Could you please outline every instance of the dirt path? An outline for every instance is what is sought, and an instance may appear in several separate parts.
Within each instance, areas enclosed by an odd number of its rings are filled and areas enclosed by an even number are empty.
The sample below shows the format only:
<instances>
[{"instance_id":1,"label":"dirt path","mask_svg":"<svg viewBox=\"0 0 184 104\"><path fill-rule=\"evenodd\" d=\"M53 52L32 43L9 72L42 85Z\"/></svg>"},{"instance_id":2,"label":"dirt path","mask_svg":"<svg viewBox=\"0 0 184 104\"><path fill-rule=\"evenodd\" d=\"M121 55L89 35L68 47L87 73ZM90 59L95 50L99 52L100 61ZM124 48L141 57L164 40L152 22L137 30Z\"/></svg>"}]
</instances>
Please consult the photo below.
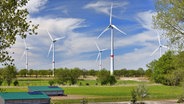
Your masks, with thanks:
<instances>
[{"instance_id":1,"label":"dirt path","mask_svg":"<svg viewBox=\"0 0 184 104\"><path fill-rule=\"evenodd\" d=\"M92 98L100 98L98 97L91 96L81 95L69 95L65 96L54 96L50 98L53 100L61 100L68 99L66 100L73 99L80 99L87 98L85 99ZM147 104L179 104L175 102L177 101L175 100L161 100L159 101L143 101ZM91 102L87 104L131 104L130 101L127 101L123 102ZM183 102L182 104L184 104Z\"/></svg>"},{"instance_id":2,"label":"dirt path","mask_svg":"<svg viewBox=\"0 0 184 104\"><path fill-rule=\"evenodd\" d=\"M50 98L54 100L58 100L71 99L80 99L87 98L85 99L92 98L100 98L98 97L86 95L68 95L66 96L53 96Z\"/></svg>"},{"instance_id":3,"label":"dirt path","mask_svg":"<svg viewBox=\"0 0 184 104\"><path fill-rule=\"evenodd\" d=\"M163 100L163 101L144 101L145 102L145 104L179 104L179 103L176 103L176 100ZM132 104L130 102L99 102L99 103L97 103L95 102L95 103L88 103L88 104ZM182 104L184 104L182 103ZM181 104L181 103L180 104Z\"/></svg>"}]
</instances>

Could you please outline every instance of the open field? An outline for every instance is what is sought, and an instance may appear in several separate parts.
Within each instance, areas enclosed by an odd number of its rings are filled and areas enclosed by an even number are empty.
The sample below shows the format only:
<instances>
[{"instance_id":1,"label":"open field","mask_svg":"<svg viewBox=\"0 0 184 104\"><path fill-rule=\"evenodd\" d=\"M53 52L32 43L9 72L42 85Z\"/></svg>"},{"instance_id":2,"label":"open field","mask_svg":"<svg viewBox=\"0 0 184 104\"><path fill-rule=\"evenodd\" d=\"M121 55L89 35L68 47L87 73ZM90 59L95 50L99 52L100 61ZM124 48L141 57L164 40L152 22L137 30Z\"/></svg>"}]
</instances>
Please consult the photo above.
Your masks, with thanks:
<instances>
[{"instance_id":1,"label":"open field","mask_svg":"<svg viewBox=\"0 0 184 104\"><path fill-rule=\"evenodd\" d=\"M142 84L144 83L148 90L149 94L149 97L145 99L148 100L168 100L175 99L175 100L181 95L183 91L183 87L179 87L167 86L161 85L146 81L125 80L118 80L117 84L113 86L102 86L94 80L80 80L77 85L72 86L66 85L65 86L59 85L61 87L65 90L65 93L67 96L52 97L52 102L53 102L57 104L79 103L84 97L88 102L115 102L130 101L131 97L131 90L140 84ZM19 82L19 86L12 86L8 87L5 83L3 86L0 86L1 88L5 88L7 92L12 92L27 91L27 84L29 81L29 85L39 86L40 85L49 85L48 83L48 79L20 79ZM86 86L86 83L89 83L89 86Z\"/></svg>"}]
</instances>

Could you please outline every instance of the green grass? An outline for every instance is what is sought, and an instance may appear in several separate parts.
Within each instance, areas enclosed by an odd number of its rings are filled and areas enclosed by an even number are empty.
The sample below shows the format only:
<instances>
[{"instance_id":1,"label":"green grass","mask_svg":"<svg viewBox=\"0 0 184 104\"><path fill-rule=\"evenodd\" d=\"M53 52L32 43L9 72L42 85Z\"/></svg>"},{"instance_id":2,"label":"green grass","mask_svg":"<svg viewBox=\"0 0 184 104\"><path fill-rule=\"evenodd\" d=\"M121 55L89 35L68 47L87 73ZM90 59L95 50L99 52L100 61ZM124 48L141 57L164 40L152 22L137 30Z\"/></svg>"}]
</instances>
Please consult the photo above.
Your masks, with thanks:
<instances>
[{"instance_id":1,"label":"green grass","mask_svg":"<svg viewBox=\"0 0 184 104\"><path fill-rule=\"evenodd\" d=\"M65 94L70 95L79 95L84 96L87 98L88 102L109 102L126 101L130 101L131 97L131 90L140 84L144 83L147 88L149 93L149 97L145 99L149 100L153 100L170 99L176 99L182 94L183 90L183 88L182 87L170 86L158 85L154 83L150 82L144 82L130 81L126 81L118 80L117 84L114 86L101 86L98 82L98 85L96 85L97 81L95 80L80 80L78 83L78 85L79 85L81 81L81 86L65 86L61 87L65 90ZM0 88L5 88L7 92L26 92L28 91L27 87L28 85L39 86L45 85L47 86L49 85L48 82L50 79L19 79L19 85L18 87L10 86L11 87L4 86L0 86ZM60 102L66 103L67 104L80 102L81 99L73 99L68 100L57 100L51 101L57 104L60 104ZM89 86L86 86L86 83L89 83Z\"/></svg>"}]
</instances>

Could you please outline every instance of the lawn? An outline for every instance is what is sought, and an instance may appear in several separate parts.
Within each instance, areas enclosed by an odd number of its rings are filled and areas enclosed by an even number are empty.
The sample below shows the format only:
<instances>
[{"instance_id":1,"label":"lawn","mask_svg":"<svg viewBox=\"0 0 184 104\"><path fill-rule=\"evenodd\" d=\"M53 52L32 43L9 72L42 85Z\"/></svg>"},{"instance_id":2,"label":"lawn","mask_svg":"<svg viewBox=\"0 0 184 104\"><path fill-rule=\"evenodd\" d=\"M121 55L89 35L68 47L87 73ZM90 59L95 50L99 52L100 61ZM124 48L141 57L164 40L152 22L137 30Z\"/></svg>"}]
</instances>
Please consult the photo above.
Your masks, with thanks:
<instances>
[{"instance_id":1,"label":"lawn","mask_svg":"<svg viewBox=\"0 0 184 104\"><path fill-rule=\"evenodd\" d=\"M70 86L69 85L61 86L64 90L66 95L70 95L83 96L89 101L87 102L109 102L109 101L113 102L126 101L130 101L131 97L131 90L139 85L144 83L149 93L149 97L145 99L149 100L153 100L170 99L176 99L181 95L183 91L183 87L170 86L166 86L157 84L150 82L129 81L126 81L118 80L117 84L114 86L102 86L95 80L80 80L78 83L78 85ZM31 85L37 86L40 85L44 85L48 86L48 80L46 79L19 79L19 85L18 87L14 86L6 87L8 86L2 86L0 87L6 89L7 92L20 92L18 91L24 92L29 90L27 88L28 82L30 86ZM75 102L80 102L81 99L74 99L70 98L72 99L67 100L69 99L52 100L52 102L54 102L58 104L61 104L58 102L73 103L71 102L77 103ZM90 85L86 86L86 84L87 83Z\"/></svg>"}]
</instances>

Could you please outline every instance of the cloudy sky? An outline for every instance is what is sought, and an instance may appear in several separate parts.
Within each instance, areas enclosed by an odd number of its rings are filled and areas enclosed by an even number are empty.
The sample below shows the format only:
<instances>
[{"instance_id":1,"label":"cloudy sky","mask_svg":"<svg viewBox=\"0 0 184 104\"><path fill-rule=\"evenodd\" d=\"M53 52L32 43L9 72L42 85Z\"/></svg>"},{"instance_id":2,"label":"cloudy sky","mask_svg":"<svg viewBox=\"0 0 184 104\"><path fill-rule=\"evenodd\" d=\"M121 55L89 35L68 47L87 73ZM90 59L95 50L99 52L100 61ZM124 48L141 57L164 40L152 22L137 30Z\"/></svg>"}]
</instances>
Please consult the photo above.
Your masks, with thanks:
<instances>
[{"instance_id":1,"label":"cloudy sky","mask_svg":"<svg viewBox=\"0 0 184 104\"><path fill-rule=\"evenodd\" d=\"M51 42L50 38L47 32L47 29L53 37L56 38L65 36L65 38L56 42L55 45L55 56L56 68L62 67L66 67L71 68L78 67L82 69L98 69L98 62L96 62L98 51L95 44L96 41L101 49L105 48L109 49L102 53L102 58L103 68L110 69L110 31L105 32L99 39L97 39L98 35L109 25L109 16L110 6L113 1L113 16L112 23L128 35L124 35L117 31L114 32L115 38L115 69L120 69L124 68L131 69L137 69L141 67L146 69L146 64L159 57L159 51L152 56L150 56L153 51L158 47L157 34L152 28L152 15L155 15L154 3L153 0L30 0L30 2L26 5L30 13L28 18L33 21L34 24L39 24L38 35L28 36L26 40L28 48L29 47L28 55L29 69L52 69L52 50L48 57L48 53ZM18 69L22 69L25 68L25 57L26 56L22 57L25 49L24 42L20 37L17 37L17 41L11 50L14 54L13 53L13 58L15 58L15 64Z\"/></svg>"}]
</instances>

